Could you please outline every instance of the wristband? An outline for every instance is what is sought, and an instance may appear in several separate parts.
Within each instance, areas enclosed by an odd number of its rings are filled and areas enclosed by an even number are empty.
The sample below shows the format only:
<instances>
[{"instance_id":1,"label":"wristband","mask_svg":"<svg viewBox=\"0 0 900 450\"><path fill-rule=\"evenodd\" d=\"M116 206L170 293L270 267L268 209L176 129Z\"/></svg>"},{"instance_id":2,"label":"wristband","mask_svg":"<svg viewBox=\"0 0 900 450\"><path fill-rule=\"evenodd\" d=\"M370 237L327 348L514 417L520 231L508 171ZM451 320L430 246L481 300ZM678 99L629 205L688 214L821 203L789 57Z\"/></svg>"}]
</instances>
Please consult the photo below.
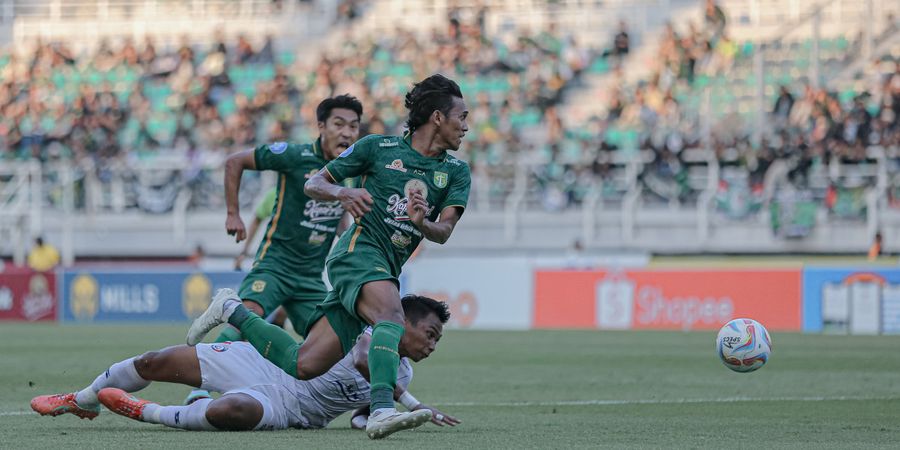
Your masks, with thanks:
<instances>
[{"instance_id":1,"label":"wristband","mask_svg":"<svg viewBox=\"0 0 900 450\"><path fill-rule=\"evenodd\" d=\"M403 406L410 410L419 405L420 403L414 396L407 391L404 391L402 395L400 396L399 401Z\"/></svg>"}]
</instances>

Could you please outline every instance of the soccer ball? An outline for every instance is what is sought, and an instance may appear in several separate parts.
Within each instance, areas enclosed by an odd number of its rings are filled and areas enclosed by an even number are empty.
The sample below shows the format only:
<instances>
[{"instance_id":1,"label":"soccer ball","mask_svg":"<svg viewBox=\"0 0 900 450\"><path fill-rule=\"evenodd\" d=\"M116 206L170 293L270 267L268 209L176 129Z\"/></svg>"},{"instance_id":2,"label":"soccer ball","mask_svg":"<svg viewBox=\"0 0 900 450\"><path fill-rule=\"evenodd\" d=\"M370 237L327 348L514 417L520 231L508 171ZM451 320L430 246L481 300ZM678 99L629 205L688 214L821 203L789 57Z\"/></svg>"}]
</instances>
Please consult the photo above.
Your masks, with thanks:
<instances>
[{"instance_id":1,"label":"soccer ball","mask_svg":"<svg viewBox=\"0 0 900 450\"><path fill-rule=\"evenodd\" d=\"M752 372L764 366L768 360L771 350L771 339L765 327L755 320L744 318L739 318L726 323L719 331L716 342L718 356L726 367L737 372Z\"/></svg>"}]
</instances>

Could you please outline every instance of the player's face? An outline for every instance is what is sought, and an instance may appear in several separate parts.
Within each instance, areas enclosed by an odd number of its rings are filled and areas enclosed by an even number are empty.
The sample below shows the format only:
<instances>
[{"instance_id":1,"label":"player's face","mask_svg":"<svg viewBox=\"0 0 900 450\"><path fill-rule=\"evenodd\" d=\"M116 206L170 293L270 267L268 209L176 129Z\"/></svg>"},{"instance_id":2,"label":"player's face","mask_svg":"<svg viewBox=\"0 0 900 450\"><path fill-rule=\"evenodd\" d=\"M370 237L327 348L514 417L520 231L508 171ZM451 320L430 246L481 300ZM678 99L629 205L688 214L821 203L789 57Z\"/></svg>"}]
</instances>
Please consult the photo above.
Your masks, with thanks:
<instances>
[{"instance_id":1,"label":"player's face","mask_svg":"<svg viewBox=\"0 0 900 450\"><path fill-rule=\"evenodd\" d=\"M454 97L451 109L446 115L440 114L442 119L438 127L438 134L444 147L449 150L459 150L462 140L468 130L467 119L469 113L465 101L461 98Z\"/></svg>"},{"instance_id":2,"label":"player's face","mask_svg":"<svg viewBox=\"0 0 900 450\"><path fill-rule=\"evenodd\" d=\"M435 314L431 313L414 324L407 320L406 325L406 330L402 338L399 346L401 354L416 362L426 358L434 351L436 346L442 335L442 325L439 319Z\"/></svg>"},{"instance_id":3,"label":"player's face","mask_svg":"<svg viewBox=\"0 0 900 450\"><path fill-rule=\"evenodd\" d=\"M325 122L318 122L318 128L322 141L323 151L329 160L337 158L342 152L348 148L358 139L359 135L360 117L353 111L349 109L339 108L334 108L331 112Z\"/></svg>"}]
</instances>

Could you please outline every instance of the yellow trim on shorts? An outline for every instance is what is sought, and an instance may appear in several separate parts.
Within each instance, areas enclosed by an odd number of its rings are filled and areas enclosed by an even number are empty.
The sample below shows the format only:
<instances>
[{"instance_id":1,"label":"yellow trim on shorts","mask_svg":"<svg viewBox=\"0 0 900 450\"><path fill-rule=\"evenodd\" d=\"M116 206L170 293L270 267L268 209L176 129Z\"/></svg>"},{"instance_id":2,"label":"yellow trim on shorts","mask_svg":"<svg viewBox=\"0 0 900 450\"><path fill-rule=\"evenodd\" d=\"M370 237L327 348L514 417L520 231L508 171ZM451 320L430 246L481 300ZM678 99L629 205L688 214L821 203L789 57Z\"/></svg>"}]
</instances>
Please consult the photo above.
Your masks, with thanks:
<instances>
[{"instance_id":1,"label":"yellow trim on shorts","mask_svg":"<svg viewBox=\"0 0 900 450\"><path fill-rule=\"evenodd\" d=\"M354 251L355 245L358 238L361 233L362 229L362 226L357 223L357 228L354 233L351 239L348 249L348 253Z\"/></svg>"},{"instance_id":2,"label":"yellow trim on shorts","mask_svg":"<svg viewBox=\"0 0 900 450\"><path fill-rule=\"evenodd\" d=\"M284 194L286 182L286 177L284 174L280 174L280 184L277 203L276 210L271 222L271 227L266 235L266 240L259 257L256 261L261 261L265 256L268 249L271 244L271 239L277 228L284 201Z\"/></svg>"}]
</instances>

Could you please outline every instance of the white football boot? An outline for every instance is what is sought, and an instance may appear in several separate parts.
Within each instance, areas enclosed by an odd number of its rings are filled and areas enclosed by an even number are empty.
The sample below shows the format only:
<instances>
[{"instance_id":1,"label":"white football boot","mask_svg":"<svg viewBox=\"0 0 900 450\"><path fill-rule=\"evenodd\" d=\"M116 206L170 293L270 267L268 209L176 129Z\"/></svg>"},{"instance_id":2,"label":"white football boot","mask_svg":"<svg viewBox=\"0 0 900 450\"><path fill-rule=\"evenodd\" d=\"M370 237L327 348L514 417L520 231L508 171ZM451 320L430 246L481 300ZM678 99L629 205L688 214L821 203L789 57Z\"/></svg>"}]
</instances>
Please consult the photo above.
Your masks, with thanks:
<instances>
[{"instance_id":1,"label":"white football boot","mask_svg":"<svg viewBox=\"0 0 900 450\"><path fill-rule=\"evenodd\" d=\"M432 412L427 409L405 412L399 412L395 410L385 410L377 411L370 415L366 425L366 432L369 438L374 439L380 439L399 431L415 428L431 420L432 416Z\"/></svg>"},{"instance_id":2,"label":"white football boot","mask_svg":"<svg viewBox=\"0 0 900 450\"><path fill-rule=\"evenodd\" d=\"M221 323L227 322L229 316L233 309L228 309L229 301L234 301L240 304L241 300L233 289L228 288L224 288L217 291L207 309L198 317L193 321L187 335L186 342L188 346L194 346L202 341L208 332Z\"/></svg>"}]
</instances>

